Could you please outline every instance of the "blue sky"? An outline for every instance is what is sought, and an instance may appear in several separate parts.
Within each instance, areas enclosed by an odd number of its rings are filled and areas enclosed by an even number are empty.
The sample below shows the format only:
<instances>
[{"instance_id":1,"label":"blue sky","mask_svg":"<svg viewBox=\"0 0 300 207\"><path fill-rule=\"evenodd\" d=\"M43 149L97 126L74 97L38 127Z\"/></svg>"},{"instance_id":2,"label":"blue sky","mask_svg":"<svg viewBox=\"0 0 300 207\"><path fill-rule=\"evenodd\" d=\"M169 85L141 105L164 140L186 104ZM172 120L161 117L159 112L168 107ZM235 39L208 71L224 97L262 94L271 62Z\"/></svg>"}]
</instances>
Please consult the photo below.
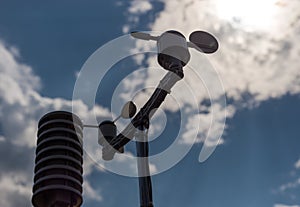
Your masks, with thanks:
<instances>
[{"instance_id":1,"label":"blue sky","mask_svg":"<svg viewBox=\"0 0 300 207\"><path fill-rule=\"evenodd\" d=\"M213 68L222 82L226 96L227 108L218 107L218 103L210 103L209 95L202 82L197 79L190 70L185 70L185 81L194 91L196 106L189 102L187 87L181 82L172 91L172 98L167 99L151 126L150 137L160 135L150 143L151 154L161 152L173 142L178 133L181 117L183 121L182 145L191 145L192 140L189 133L195 125L199 128L196 142L186 156L173 167L161 173L156 163L152 163L153 177L153 196L155 205L230 207L296 207L300 206L300 157L299 144L300 103L299 32L299 2L280 0L276 1L268 0L263 3L253 0L241 4L235 0L230 0L225 5L221 0L193 1L158 0L146 1L135 1L65 1L55 2L25 1L1 1L0 8L0 150L1 154L0 171L0 206L30 206L37 122L42 115L53 110L72 110L72 99L75 82L83 65L93 52L106 43L134 30L164 31L175 28L187 36L194 30L205 30L214 34L219 40L220 48L218 53L206 56L193 52L193 65L197 65L196 73L208 78L205 84L211 92L216 88L215 79L204 75ZM115 117L119 109L110 107L115 97L118 106L133 98L140 108L151 93L151 85L156 85L165 72L161 69L157 69L156 60L151 55L143 54L127 58L114 65L100 84L94 108L88 108L83 101L74 100L76 111L85 122L89 122L94 114L100 120L109 118L111 111ZM97 167L101 161L93 153L97 154L101 149L88 148L95 142L91 132L86 132L87 145L85 163L84 206L90 207L97 206L138 206L138 184L136 178L119 175ZM227 118L225 130L215 151L205 162L199 163L198 157L208 132L209 125L212 115L212 109L216 109L215 122L212 128L211 136L218 134L222 129L223 113L227 110ZM136 51L145 51L150 43L135 42ZM117 162L130 168L131 160L126 158L118 157ZM127 146L127 155L134 155L134 144ZM187 111L188 118L184 119L180 115L180 110ZM119 96L114 97L110 94L119 89ZM121 121L117 127L122 128L127 121ZM216 100L221 96L213 94Z\"/></svg>"}]
</instances>

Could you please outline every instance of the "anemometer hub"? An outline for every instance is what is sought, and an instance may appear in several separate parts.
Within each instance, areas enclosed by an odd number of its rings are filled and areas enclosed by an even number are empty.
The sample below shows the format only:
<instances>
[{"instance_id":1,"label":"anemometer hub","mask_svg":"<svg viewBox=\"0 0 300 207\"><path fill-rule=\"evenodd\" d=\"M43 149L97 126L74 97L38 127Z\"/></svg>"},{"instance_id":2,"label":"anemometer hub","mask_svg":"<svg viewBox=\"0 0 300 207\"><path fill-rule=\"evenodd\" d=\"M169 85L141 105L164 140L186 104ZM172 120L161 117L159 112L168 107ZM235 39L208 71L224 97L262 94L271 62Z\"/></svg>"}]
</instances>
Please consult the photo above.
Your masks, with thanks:
<instances>
[{"instance_id":1,"label":"anemometer hub","mask_svg":"<svg viewBox=\"0 0 300 207\"><path fill-rule=\"evenodd\" d=\"M159 37L157 42L158 56L158 62L164 69L173 71L173 67L179 63L182 67L186 65L190 59L190 54L188 48L187 42L184 36L180 32L172 30L171 30L164 33Z\"/></svg>"},{"instance_id":2,"label":"anemometer hub","mask_svg":"<svg viewBox=\"0 0 300 207\"><path fill-rule=\"evenodd\" d=\"M110 143L111 140L115 137L116 137L117 133L117 128L114 122L107 120L102 122L99 125L99 133L98 142L102 147L106 142Z\"/></svg>"},{"instance_id":3,"label":"anemometer hub","mask_svg":"<svg viewBox=\"0 0 300 207\"><path fill-rule=\"evenodd\" d=\"M98 144L104 147L110 146L111 141L117 136L117 127L113 121L107 120L102 122L99 125L99 129L98 134L99 132L98 139ZM114 155L115 154L107 154L102 158L105 160L112 160ZM124 151L124 147L120 147L119 149L115 150L115 152L123 153Z\"/></svg>"}]
</instances>

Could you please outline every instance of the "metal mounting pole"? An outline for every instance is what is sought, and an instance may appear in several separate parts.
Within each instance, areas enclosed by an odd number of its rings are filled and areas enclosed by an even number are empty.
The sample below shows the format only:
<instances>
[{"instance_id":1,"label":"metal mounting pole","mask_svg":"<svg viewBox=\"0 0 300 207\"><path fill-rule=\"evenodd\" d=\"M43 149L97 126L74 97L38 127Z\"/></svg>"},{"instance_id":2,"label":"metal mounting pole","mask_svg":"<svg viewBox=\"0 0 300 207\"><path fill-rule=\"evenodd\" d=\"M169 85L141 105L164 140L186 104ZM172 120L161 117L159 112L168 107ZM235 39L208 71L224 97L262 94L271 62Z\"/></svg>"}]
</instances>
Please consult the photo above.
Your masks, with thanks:
<instances>
[{"instance_id":1,"label":"metal mounting pole","mask_svg":"<svg viewBox=\"0 0 300 207\"><path fill-rule=\"evenodd\" d=\"M140 207L153 207L152 192L151 176L150 175L149 162L148 158L149 154L148 133L149 122L148 119L144 119L148 121L142 121L142 123L140 124L136 133L136 141L137 161L138 175L139 185L140 203Z\"/></svg>"}]
</instances>

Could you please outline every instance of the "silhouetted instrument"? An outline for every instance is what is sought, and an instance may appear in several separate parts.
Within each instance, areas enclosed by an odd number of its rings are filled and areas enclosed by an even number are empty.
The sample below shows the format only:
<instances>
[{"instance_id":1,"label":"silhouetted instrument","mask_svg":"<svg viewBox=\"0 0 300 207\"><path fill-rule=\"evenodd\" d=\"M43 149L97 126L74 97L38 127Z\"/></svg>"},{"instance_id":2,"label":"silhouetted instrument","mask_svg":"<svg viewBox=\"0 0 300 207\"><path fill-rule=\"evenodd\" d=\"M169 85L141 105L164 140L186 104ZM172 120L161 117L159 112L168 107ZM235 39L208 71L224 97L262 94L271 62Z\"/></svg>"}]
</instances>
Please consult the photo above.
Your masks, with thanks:
<instances>
[{"instance_id":1,"label":"silhouetted instrument","mask_svg":"<svg viewBox=\"0 0 300 207\"><path fill-rule=\"evenodd\" d=\"M176 82L183 78L183 68L188 62L190 59L189 47L201 52L208 54L216 52L219 46L217 39L212 35L204 31L194 31L189 35L189 43L179 31L170 30L165 32L159 36L153 36L147 33L141 32L131 32L132 37L143 40L152 40L157 42L158 53L158 62L162 67L170 72L165 75L150 98L128 125L121 133L114 138L110 140L110 145L103 148L103 159L113 158L113 154L129 142L134 136L136 129L140 124L142 119L149 118L151 111L157 109L161 104ZM152 112L151 116L153 116Z\"/></svg>"},{"instance_id":2,"label":"silhouetted instrument","mask_svg":"<svg viewBox=\"0 0 300 207\"><path fill-rule=\"evenodd\" d=\"M38 127L36 155L34 173L34 180L32 202L33 206L38 207L68 207L79 207L82 203L82 184L83 180L82 176L83 170L82 165L83 161L82 136L82 132L83 126L81 120L75 115L69 112L61 111L57 111L46 114L39 121Z\"/></svg>"},{"instance_id":3,"label":"silhouetted instrument","mask_svg":"<svg viewBox=\"0 0 300 207\"><path fill-rule=\"evenodd\" d=\"M143 40L152 40L157 42L158 55L157 58L159 64L165 69L169 71L160 82L152 95L149 99L127 126L119 135L116 135L115 131L115 127L111 125L111 130L115 132L110 135L116 136L108 139L109 145L104 145L102 151L102 158L106 160L113 159L115 152L120 151L134 136L136 136L136 141L137 157L141 157L145 159L137 159L139 180L140 198L140 207L153 207L152 192L152 188L148 158L149 151L148 140L148 134L149 122L154 113L149 113L159 108L165 98L177 81L181 80L184 76L183 71L183 67L189 62L190 58L189 47L204 53L214 53L219 47L218 42L215 37L208 33L203 31L196 31L190 34L189 38L190 42L187 42L184 36L179 31L170 30L158 36L153 36L147 33L139 32L131 32L132 37Z\"/></svg>"}]
</instances>

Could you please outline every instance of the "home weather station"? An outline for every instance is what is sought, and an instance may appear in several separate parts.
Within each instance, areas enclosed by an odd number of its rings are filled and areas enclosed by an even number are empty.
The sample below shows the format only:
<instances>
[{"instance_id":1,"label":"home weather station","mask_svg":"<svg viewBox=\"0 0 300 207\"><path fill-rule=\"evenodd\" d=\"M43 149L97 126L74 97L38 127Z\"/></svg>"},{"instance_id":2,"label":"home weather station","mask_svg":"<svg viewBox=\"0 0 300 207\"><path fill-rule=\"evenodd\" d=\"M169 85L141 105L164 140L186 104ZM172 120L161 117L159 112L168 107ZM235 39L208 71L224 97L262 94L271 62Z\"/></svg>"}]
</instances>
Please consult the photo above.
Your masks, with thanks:
<instances>
[{"instance_id":1,"label":"home weather station","mask_svg":"<svg viewBox=\"0 0 300 207\"><path fill-rule=\"evenodd\" d=\"M144 105L138 112L135 104L131 101L127 102L120 111L122 113L114 120L107 120L102 122L97 125L90 125L83 123L80 117L70 112L64 111L55 111L48 113L41 118L38 124L36 155L35 161L32 203L34 207L78 207L82 205L83 201L82 193L83 173L83 129L89 127L97 128L99 131L98 143L102 146L102 159L108 161L114 158L115 153L123 153L125 145L135 137L136 145L136 156L145 159L137 159L137 166L139 185L140 207L150 207L154 206L152 195L152 188L148 157L149 153L148 132L150 120L154 113L164 101L167 95L171 92L171 88L179 81L184 78L184 72L183 68L187 65L190 59L189 47L203 53L215 53L219 47L218 42L214 36L204 31L196 31L190 34L189 41L178 31L171 30L163 33L159 36L153 36L147 33L139 32L132 32L131 35L135 39L157 41L157 59L160 66L167 71L166 75L162 78L153 93ZM130 123L119 134L115 123L119 118L130 119Z\"/></svg>"}]
</instances>

